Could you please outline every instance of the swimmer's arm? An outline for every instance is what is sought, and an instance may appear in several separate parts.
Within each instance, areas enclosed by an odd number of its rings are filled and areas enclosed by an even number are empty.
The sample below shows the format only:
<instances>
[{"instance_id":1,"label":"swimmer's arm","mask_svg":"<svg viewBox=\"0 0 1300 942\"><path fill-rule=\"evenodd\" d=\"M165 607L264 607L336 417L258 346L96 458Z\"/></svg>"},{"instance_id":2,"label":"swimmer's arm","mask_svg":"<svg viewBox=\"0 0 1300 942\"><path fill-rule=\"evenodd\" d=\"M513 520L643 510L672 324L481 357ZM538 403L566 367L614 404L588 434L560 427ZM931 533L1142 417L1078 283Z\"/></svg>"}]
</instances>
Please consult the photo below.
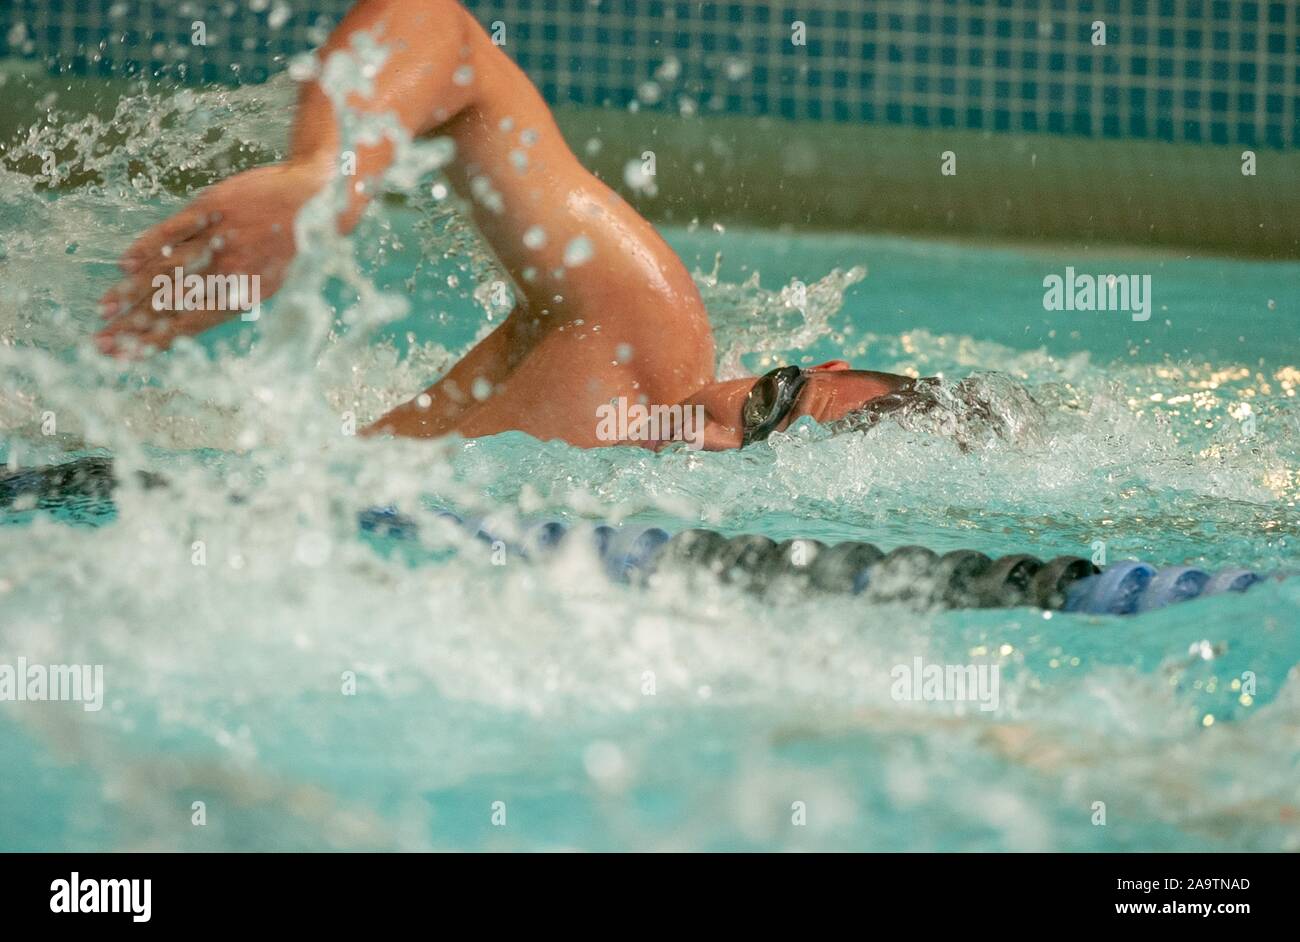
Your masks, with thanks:
<instances>
[{"instance_id":1,"label":"swimmer's arm","mask_svg":"<svg viewBox=\"0 0 1300 942\"><path fill-rule=\"evenodd\" d=\"M413 137L427 133L469 105L473 93L467 84L458 85L452 76L466 62L469 52L468 15L456 0L362 0L351 9L316 55L323 70L331 55L342 50L356 55L352 41L365 31L388 53L368 95L350 94L347 104L357 111L374 114L391 113ZM289 163L310 168L327 180L335 174L340 155L340 132L333 105L318 80L303 84L290 143ZM355 172L359 185L351 190L349 207L339 222L343 232L354 227L368 201L365 182L379 176L394 159L394 146L386 139L379 144L357 147Z\"/></svg>"},{"instance_id":2,"label":"swimmer's arm","mask_svg":"<svg viewBox=\"0 0 1300 942\"><path fill-rule=\"evenodd\" d=\"M708 451L720 451L740 448L743 439L741 410L747 389L737 388L735 383L725 384L709 383L679 404L683 409L683 426L673 438L691 441L695 447ZM650 447L657 451L666 446L668 442L653 442ZM688 411L694 421L686 425ZM702 412L702 422L697 418Z\"/></svg>"},{"instance_id":3,"label":"swimmer's arm","mask_svg":"<svg viewBox=\"0 0 1300 942\"><path fill-rule=\"evenodd\" d=\"M711 418L706 423L704 428L702 449L708 451L721 451L741 448L742 442L742 431L738 428Z\"/></svg>"},{"instance_id":4,"label":"swimmer's arm","mask_svg":"<svg viewBox=\"0 0 1300 942\"><path fill-rule=\"evenodd\" d=\"M721 451L741 448L743 437L740 428L731 426L707 414L702 427L695 427L694 423L681 427L674 425L672 435L666 439L652 438L644 442L637 441L631 442L657 452L677 443L685 441L695 450L714 451Z\"/></svg>"},{"instance_id":5,"label":"swimmer's arm","mask_svg":"<svg viewBox=\"0 0 1300 942\"><path fill-rule=\"evenodd\" d=\"M168 278L178 266L212 275L241 275L258 279L262 301L272 296L280 286L297 251L293 223L301 207L337 175L341 133L331 104L318 82L310 82L301 93L287 161L246 171L210 187L183 209L139 236L118 260L123 277L100 297L100 312L106 323L94 336L99 350L112 356L132 356L169 347L177 338L197 334L236 315L236 305L210 302L180 310L156 310L152 302L157 277ZM350 106L372 113L392 113L413 136L426 132L470 104L471 92L452 81L470 38L470 17L455 0L362 0L348 14L321 50L321 61L349 45L364 30L390 51L366 95L350 95ZM365 182L381 173L393 159L393 147L387 143L359 148L355 186L338 222L342 231L353 229L369 199Z\"/></svg>"}]
</instances>

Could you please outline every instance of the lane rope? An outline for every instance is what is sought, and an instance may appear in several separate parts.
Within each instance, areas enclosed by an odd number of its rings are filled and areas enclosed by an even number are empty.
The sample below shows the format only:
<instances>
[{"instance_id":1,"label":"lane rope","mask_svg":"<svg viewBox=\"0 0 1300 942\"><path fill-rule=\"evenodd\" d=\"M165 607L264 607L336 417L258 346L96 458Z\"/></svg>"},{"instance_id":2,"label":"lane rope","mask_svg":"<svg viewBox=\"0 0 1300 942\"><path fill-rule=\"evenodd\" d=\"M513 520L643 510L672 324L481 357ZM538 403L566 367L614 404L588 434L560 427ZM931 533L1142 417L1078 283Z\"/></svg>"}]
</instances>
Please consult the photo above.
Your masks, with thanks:
<instances>
[{"instance_id":1,"label":"lane rope","mask_svg":"<svg viewBox=\"0 0 1300 942\"><path fill-rule=\"evenodd\" d=\"M720 580L760 592L777 582L823 593L861 595L874 602L898 602L926 607L959 608L1003 608L1027 606L1076 613L1122 615L1143 613L1187 600L1230 592L1243 592L1267 578L1260 573L1233 567L1213 573L1187 566L1158 567L1127 559L1101 568L1083 557L1065 555L1044 561L1026 553L993 558L971 549L942 554L911 544L886 552L871 543L847 541L831 545L813 539L777 541L749 533L731 537L700 527L671 534L659 527L572 526L556 520L530 524L519 541L506 540L479 517L462 517L444 509L437 515L454 522L479 539L523 557L547 556L574 539L589 539L612 581L647 584L660 571L707 570ZM414 536L415 522L390 508L373 508L360 514L361 529L383 537Z\"/></svg>"},{"instance_id":2,"label":"lane rope","mask_svg":"<svg viewBox=\"0 0 1300 942\"><path fill-rule=\"evenodd\" d=\"M1266 579L1264 574L1237 567L1210 572L1187 566L1158 567L1133 559L1099 568L1080 556L1062 556L1045 561L1025 553L992 558L974 550L959 550L941 555L923 546L907 545L885 552L871 543L848 541L830 545L813 539L776 541L753 533L729 537L710 529L694 528L671 534L659 527L572 526L556 520L530 524L519 541L504 540L479 518L465 518L446 510L437 513L485 541L521 557L543 556L576 539L588 539L613 581L644 584L663 570L707 570L720 580L760 593L780 584L812 592L859 595L873 601L950 608L1001 608L1027 606L1080 613L1122 615L1142 613L1196 598L1244 591ZM48 467L0 472L0 508L64 510L74 522L97 523L112 512L111 495L117 483L110 457L91 456ZM416 522L392 508L370 508L359 515L360 530L384 537L415 538ZM140 471L137 479L147 488L167 486L163 477Z\"/></svg>"}]
</instances>

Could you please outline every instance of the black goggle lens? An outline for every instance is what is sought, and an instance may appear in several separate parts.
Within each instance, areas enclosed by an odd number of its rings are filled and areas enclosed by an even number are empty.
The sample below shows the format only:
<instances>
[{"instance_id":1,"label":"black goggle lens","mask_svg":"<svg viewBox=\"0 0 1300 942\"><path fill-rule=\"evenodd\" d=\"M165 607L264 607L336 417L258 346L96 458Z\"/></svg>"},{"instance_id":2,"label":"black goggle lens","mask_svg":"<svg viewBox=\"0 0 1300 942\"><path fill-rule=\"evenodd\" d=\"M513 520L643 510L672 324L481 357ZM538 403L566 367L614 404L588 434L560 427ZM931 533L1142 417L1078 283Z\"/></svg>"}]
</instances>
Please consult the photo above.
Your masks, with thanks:
<instances>
[{"instance_id":1,"label":"black goggle lens","mask_svg":"<svg viewBox=\"0 0 1300 942\"><path fill-rule=\"evenodd\" d=\"M770 373L763 376L754 386L747 397L744 409L744 421L746 426L755 427L761 424L768 419L777 402L779 390L775 377Z\"/></svg>"},{"instance_id":2,"label":"black goggle lens","mask_svg":"<svg viewBox=\"0 0 1300 942\"><path fill-rule=\"evenodd\" d=\"M800 367L788 366L772 370L756 381L747 397L742 410L743 431L742 446L757 441L764 441L793 407L798 393L803 384L804 372Z\"/></svg>"}]
</instances>

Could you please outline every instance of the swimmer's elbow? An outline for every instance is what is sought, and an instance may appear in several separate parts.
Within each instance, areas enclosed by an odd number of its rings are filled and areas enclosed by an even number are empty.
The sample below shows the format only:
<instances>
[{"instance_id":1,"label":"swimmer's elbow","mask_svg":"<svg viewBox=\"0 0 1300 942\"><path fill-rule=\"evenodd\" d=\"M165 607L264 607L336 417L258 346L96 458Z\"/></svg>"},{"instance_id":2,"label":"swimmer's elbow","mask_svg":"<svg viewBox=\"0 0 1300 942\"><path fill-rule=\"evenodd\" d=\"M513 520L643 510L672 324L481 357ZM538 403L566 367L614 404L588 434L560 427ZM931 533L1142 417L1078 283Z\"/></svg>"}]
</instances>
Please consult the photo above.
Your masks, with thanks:
<instances>
[{"instance_id":1,"label":"swimmer's elbow","mask_svg":"<svg viewBox=\"0 0 1300 942\"><path fill-rule=\"evenodd\" d=\"M352 92L347 103L359 111L373 113L393 113L414 136L428 131L469 104L472 93L469 84L456 81L457 71L464 65L471 46L470 15L457 0L363 0L352 7L316 55L323 64L335 53L357 54L356 38L363 33L384 50L384 59L367 92ZM320 91L318 82L307 87Z\"/></svg>"}]
</instances>

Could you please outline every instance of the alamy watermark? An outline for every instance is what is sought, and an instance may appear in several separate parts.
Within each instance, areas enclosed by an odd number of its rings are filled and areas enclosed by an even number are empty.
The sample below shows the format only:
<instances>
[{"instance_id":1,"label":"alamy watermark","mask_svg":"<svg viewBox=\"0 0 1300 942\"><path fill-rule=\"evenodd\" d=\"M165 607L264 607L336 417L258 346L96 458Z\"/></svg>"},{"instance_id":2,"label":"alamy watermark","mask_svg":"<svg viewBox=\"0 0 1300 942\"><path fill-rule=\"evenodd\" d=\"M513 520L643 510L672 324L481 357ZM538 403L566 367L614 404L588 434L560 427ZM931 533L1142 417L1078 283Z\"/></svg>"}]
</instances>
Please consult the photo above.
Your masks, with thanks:
<instances>
[{"instance_id":1,"label":"alamy watermark","mask_svg":"<svg viewBox=\"0 0 1300 942\"><path fill-rule=\"evenodd\" d=\"M1000 668L995 664L927 664L917 655L910 664L897 664L891 670L891 697L897 701L976 702L982 712L991 712L999 707Z\"/></svg>"},{"instance_id":2,"label":"alamy watermark","mask_svg":"<svg viewBox=\"0 0 1300 942\"><path fill-rule=\"evenodd\" d=\"M103 879L85 878L77 871L72 871L68 879L56 879L51 884L50 912L58 914L97 913L118 913L131 915L133 923L145 923L151 920L151 879Z\"/></svg>"},{"instance_id":3,"label":"alamy watermark","mask_svg":"<svg viewBox=\"0 0 1300 942\"><path fill-rule=\"evenodd\" d=\"M154 291L152 306L155 311L239 311L243 321L256 321L260 318L261 291L259 274L185 274L183 267L176 267L171 275L160 273L153 278L152 285Z\"/></svg>"},{"instance_id":4,"label":"alamy watermark","mask_svg":"<svg viewBox=\"0 0 1300 942\"><path fill-rule=\"evenodd\" d=\"M1151 275L1128 275L1076 273L1074 267L1067 265L1064 276L1049 273L1042 282L1044 289L1043 308L1050 311L1118 311L1131 312L1133 321L1145 321L1150 318L1152 304Z\"/></svg>"},{"instance_id":5,"label":"alamy watermark","mask_svg":"<svg viewBox=\"0 0 1300 942\"><path fill-rule=\"evenodd\" d=\"M684 441L693 450L700 450L704 446L705 410L703 405L688 406L680 404L670 405L630 403L626 397L621 396L596 408L596 437L603 442L625 442L642 443Z\"/></svg>"},{"instance_id":6,"label":"alamy watermark","mask_svg":"<svg viewBox=\"0 0 1300 942\"><path fill-rule=\"evenodd\" d=\"M103 665L55 665L29 664L25 657L18 657L16 664L0 663L0 702L26 702L59 701L80 702L86 712L98 712L104 705Z\"/></svg>"}]
</instances>

